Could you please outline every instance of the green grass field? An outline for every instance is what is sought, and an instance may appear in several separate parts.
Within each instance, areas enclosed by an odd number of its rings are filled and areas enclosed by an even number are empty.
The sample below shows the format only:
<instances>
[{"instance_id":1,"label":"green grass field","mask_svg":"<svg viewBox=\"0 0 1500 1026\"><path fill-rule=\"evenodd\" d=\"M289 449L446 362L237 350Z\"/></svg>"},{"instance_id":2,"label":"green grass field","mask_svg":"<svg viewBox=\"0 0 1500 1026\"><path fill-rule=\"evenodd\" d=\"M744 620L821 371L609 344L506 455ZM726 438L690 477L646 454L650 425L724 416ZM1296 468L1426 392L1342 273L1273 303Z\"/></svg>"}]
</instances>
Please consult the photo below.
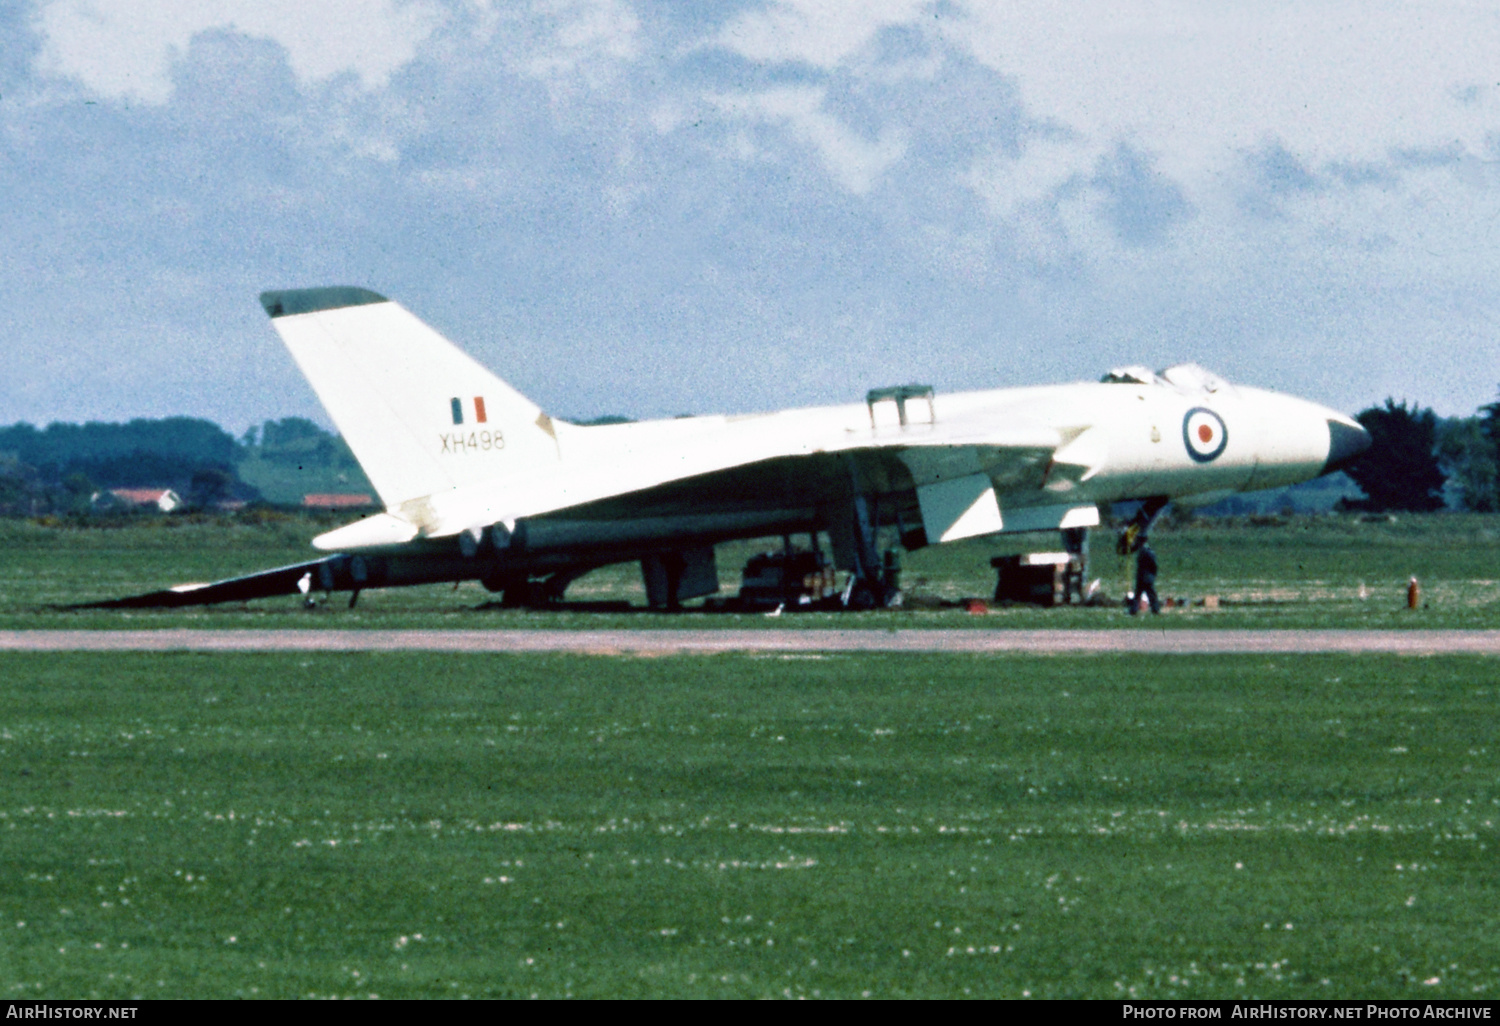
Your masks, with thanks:
<instances>
[{"instance_id":1,"label":"green grass field","mask_svg":"<svg viewBox=\"0 0 1500 1026\"><path fill-rule=\"evenodd\" d=\"M163 517L112 527L74 528L0 521L0 630L34 627L343 627L376 629L442 627L754 626L769 623L761 617L694 613L670 616L645 612L639 569L634 563L605 568L576 581L567 596L577 603L627 601L637 606L637 613L502 610L486 605L492 596L476 583L367 592L352 613L341 596L310 614L293 597L178 611L55 612L51 606L135 594L186 581L210 581L314 558L308 540L340 522L331 518L294 517L263 524L243 521L195 522L189 518ZM1312 516L1263 523L1206 521L1158 528L1152 536L1162 564L1161 593L1193 599L1216 594L1224 605L1216 611L1183 608L1152 622L1154 627L1500 627L1500 516L1441 514L1370 523L1356 517ZM1126 621L1120 608L1039 610L1013 607L976 618L953 606L957 599L994 592L990 555L1057 547L1054 535L1041 534L930 547L908 555L904 580L910 602L902 611L863 614L858 621L874 626L981 628L1119 626ZM1093 571L1109 595L1120 597L1131 582L1132 563L1114 555L1109 531L1095 534ZM744 559L775 542L722 545L717 558L724 594L733 594ZM768 621L780 627L849 625L845 614L811 614ZM1406 583L1413 574L1421 581L1426 607L1412 614L1405 609Z\"/></svg>"},{"instance_id":2,"label":"green grass field","mask_svg":"<svg viewBox=\"0 0 1500 1026\"><path fill-rule=\"evenodd\" d=\"M0 655L0 991L6 998L173 996L484 996L1493 997L1500 986L1500 878L1494 873L1500 801L1496 662L1474 659L1317 656L1292 658L859 656L610 658L428 655Z\"/></svg>"}]
</instances>

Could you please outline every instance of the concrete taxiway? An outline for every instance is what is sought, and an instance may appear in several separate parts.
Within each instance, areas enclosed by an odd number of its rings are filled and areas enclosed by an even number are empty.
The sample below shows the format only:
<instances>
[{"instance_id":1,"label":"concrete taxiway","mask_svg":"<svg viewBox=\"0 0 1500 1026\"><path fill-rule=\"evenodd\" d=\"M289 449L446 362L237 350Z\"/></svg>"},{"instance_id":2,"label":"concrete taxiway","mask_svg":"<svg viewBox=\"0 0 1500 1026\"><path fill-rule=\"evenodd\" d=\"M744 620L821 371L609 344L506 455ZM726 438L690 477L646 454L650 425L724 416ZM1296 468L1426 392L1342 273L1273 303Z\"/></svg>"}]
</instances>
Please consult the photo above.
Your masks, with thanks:
<instances>
[{"instance_id":1,"label":"concrete taxiway","mask_svg":"<svg viewBox=\"0 0 1500 1026\"><path fill-rule=\"evenodd\" d=\"M312 652L421 651L467 653L571 653L613 655L832 652L1183 654L1236 654L1387 653L1407 655L1500 655L1500 630L1154 630L1150 629L1072 630L768 629L754 630L446 630L365 631L351 630L141 630L95 631L58 630L0 631L0 652L91 651Z\"/></svg>"}]
</instances>

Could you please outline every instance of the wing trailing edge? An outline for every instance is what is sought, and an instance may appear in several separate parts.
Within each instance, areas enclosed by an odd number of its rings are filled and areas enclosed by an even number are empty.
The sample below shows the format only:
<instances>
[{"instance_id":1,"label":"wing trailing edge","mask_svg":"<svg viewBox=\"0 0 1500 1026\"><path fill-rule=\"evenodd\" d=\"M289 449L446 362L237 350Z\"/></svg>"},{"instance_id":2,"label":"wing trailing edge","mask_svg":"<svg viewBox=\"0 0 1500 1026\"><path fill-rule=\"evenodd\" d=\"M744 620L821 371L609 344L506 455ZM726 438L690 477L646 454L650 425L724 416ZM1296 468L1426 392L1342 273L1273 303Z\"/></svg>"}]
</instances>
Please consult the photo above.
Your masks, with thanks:
<instances>
[{"instance_id":1,"label":"wing trailing edge","mask_svg":"<svg viewBox=\"0 0 1500 1026\"><path fill-rule=\"evenodd\" d=\"M333 556L206 584L189 584L125 598L71 605L68 609L172 608L298 594L302 592L298 582L310 574L309 588L322 588L325 567L332 573L334 565L345 557Z\"/></svg>"}]
</instances>

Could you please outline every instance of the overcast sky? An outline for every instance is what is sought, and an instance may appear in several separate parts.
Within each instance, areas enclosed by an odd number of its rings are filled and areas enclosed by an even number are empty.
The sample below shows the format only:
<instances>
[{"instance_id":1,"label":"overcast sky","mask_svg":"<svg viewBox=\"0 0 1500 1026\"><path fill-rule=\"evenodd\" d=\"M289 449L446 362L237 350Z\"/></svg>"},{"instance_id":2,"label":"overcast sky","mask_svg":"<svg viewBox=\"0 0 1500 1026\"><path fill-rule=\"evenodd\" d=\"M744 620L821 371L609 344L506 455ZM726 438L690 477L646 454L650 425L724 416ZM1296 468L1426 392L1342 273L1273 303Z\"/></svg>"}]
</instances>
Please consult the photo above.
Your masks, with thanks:
<instances>
[{"instance_id":1,"label":"overcast sky","mask_svg":"<svg viewBox=\"0 0 1500 1026\"><path fill-rule=\"evenodd\" d=\"M270 416L324 416L255 299L266 288L359 284L396 299L559 416L667 415L859 400L871 386L923 380L945 391L1096 378L1111 365L1196 361L1233 380L1284 390L1352 411L1391 395L1462 415L1495 398L1500 375L1500 8L1492 3L1248 2L781 0L710 4L597 0L8 0L0 9L0 422L204 415L236 431Z\"/></svg>"}]
</instances>

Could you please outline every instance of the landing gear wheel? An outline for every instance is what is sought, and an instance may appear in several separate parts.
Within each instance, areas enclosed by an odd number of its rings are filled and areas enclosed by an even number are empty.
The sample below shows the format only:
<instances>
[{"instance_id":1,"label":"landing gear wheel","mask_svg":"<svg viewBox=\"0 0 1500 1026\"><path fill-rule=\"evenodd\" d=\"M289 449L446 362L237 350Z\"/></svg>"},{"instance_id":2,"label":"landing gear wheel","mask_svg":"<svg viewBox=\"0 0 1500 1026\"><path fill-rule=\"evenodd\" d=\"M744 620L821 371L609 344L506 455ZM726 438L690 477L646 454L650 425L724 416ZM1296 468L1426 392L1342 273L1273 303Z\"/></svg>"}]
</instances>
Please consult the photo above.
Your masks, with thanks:
<instances>
[{"instance_id":1,"label":"landing gear wheel","mask_svg":"<svg viewBox=\"0 0 1500 1026\"><path fill-rule=\"evenodd\" d=\"M880 597L869 583L862 581L855 581L849 593L846 608L857 611L865 611L874 609L881 605Z\"/></svg>"},{"instance_id":2,"label":"landing gear wheel","mask_svg":"<svg viewBox=\"0 0 1500 1026\"><path fill-rule=\"evenodd\" d=\"M881 583L857 580L851 586L845 606L847 609L859 611L900 608L903 602L903 593L898 589L888 587Z\"/></svg>"}]
</instances>

